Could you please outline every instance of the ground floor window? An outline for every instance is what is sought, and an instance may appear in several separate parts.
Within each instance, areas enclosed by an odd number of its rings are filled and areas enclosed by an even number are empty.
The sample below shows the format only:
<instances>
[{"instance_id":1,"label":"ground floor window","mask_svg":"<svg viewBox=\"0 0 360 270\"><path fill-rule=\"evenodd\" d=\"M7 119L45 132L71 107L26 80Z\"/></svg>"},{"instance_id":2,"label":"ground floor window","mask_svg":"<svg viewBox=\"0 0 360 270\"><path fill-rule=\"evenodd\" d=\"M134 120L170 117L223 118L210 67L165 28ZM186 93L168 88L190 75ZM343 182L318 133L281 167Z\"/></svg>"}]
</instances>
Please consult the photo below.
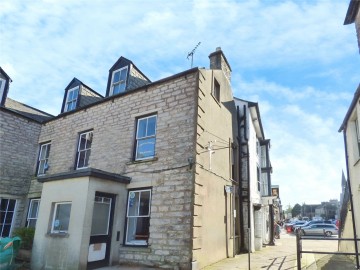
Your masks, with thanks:
<instances>
[{"instance_id":1,"label":"ground floor window","mask_svg":"<svg viewBox=\"0 0 360 270\"><path fill-rule=\"evenodd\" d=\"M16 204L16 200L14 199L1 199L0 202L0 237L6 237L10 236L12 224L14 217Z\"/></svg>"},{"instance_id":2,"label":"ground floor window","mask_svg":"<svg viewBox=\"0 0 360 270\"><path fill-rule=\"evenodd\" d=\"M142 190L137 190L129 191L128 197L127 212L127 219L126 238L125 243L129 245L147 245L149 236L150 207L151 203L151 189L144 189Z\"/></svg>"},{"instance_id":3,"label":"ground floor window","mask_svg":"<svg viewBox=\"0 0 360 270\"><path fill-rule=\"evenodd\" d=\"M34 228L35 228L38 215L38 212L40 204L40 199L31 199L30 201L27 218L27 227Z\"/></svg>"},{"instance_id":4,"label":"ground floor window","mask_svg":"<svg viewBox=\"0 0 360 270\"><path fill-rule=\"evenodd\" d=\"M59 203L55 203L54 208L54 212L53 216L51 229L51 233L67 233L69 225L70 218L71 204L70 202L63 202Z\"/></svg>"}]
</instances>

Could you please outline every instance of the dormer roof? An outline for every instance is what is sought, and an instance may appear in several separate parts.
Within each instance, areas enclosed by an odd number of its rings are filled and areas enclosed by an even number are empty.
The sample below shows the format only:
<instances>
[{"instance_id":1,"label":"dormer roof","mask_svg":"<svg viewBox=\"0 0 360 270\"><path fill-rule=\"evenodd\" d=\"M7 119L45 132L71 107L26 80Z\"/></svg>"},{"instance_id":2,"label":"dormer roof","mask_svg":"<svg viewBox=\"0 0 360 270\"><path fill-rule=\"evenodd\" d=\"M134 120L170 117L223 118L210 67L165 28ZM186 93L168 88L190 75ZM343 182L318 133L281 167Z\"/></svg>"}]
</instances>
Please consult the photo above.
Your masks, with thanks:
<instances>
[{"instance_id":1,"label":"dormer roof","mask_svg":"<svg viewBox=\"0 0 360 270\"><path fill-rule=\"evenodd\" d=\"M61 113L68 112L98 101L104 98L103 96L82 82L74 77L65 89L63 101L61 109Z\"/></svg>"}]
</instances>

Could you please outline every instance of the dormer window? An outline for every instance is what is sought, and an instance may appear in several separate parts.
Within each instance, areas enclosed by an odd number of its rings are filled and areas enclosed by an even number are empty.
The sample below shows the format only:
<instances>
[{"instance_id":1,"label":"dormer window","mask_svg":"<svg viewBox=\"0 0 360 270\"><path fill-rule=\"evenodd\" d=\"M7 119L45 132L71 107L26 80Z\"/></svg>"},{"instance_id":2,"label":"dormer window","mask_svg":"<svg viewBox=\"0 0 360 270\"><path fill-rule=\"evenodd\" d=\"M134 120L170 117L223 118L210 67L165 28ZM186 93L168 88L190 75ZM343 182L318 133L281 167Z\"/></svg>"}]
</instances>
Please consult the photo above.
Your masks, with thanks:
<instances>
[{"instance_id":1,"label":"dormer window","mask_svg":"<svg viewBox=\"0 0 360 270\"><path fill-rule=\"evenodd\" d=\"M79 86L72 88L67 91L67 96L65 104L64 112L70 111L75 109L76 107L77 102L78 98Z\"/></svg>"},{"instance_id":2,"label":"dormer window","mask_svg":"<svg viewBox=\"0 0 360 270\"><path fill-rule=\"evenodd\" d=\"M113 72L112 77L111 86L110 95L114 95L120 93L125 92L126 84L126 82L128 67L123 67L123 68L116 70Z\"/></svg>"}]
</instances>

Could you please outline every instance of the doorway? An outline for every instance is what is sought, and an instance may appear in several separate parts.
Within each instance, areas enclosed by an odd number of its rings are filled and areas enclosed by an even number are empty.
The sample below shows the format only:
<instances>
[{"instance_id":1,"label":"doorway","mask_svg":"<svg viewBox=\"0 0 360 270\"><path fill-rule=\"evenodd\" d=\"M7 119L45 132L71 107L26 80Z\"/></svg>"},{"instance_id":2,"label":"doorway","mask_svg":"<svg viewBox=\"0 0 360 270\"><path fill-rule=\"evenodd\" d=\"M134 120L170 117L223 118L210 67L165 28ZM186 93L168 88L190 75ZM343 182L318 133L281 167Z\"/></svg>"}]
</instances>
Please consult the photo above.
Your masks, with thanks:
<instances>
[{"instance_id":1,"label":"doorway","mask_svg":"<svg viewBox=\"0 0 360 270\"><path fill-rule=\"evenodd\" d=\"M111 245L112 228L113 224L114 209L116 196L115 194L96 192L95 196L93 212L90 238L88 254L88 261L87 268L92 269L100 267L108 266L109 264Z\"/></svg>"}]
</instances>

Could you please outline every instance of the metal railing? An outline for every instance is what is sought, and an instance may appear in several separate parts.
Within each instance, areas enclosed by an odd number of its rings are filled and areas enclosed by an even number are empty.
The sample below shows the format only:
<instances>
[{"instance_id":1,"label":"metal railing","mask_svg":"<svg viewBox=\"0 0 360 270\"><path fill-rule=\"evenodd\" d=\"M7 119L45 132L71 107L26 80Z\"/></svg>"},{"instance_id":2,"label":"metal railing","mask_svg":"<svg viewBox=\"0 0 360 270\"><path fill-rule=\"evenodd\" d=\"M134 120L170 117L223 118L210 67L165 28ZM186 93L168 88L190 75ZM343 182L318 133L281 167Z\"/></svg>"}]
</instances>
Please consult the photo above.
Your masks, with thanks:
<instances>
[{"instance_id":1,"label":"metal railing","mask_svg":"<svg viewBox=\"0 0 360 270\"><path fill-rule=\"evenodd\" d=\"M350 255L359 256L359 253L353 252L336 252L312 251L302 250L302 240L311 240L332 241L360 241L360 239L356 238L357 239L351 238L334 238L326 237L325 230L324 231L324 237L308 237L301 235L301 233L299 230L296 234L296 239L297 259L297 270L301 270L302 266L301 267L301 262L302 254L323 254L344 255ZM356 260L357 262L356 269L360 269L358 262L358 260Z\"/></svg>"}]
</instances>

